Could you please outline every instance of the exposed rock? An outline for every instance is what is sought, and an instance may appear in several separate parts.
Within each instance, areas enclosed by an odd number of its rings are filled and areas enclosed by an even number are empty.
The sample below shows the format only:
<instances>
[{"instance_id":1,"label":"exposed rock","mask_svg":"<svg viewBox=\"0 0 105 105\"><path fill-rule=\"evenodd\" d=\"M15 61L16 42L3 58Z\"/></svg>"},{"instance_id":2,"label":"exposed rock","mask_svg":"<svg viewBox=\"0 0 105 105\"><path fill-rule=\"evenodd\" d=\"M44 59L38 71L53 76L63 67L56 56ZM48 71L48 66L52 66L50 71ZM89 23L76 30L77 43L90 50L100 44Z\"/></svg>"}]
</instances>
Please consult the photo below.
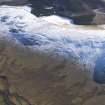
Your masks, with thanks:
<instances>
[{"instance_id":1,"label":"exposed rock","mask_svg":"<svg viewBox=\"0 0 105 105\"><path fill-rule=\"evenodd\" d=\"M105 24L105 8L99 8L101 9L97 9L93 11L97 14L96 15L93 20L92 23L93 24L97 24L95 25L99 24L97 25L101 24Z\"/></svg>"},{"instance_id":2,"label":"exposed rock","mask_svg":"<svg viewBox=\"0 0 105 105\"><path fill-rule=\"evenodd\" d=\"M27 4L27 1L29 0L0 0L0 5L23 5Z\"/></svg>"},{"instance_id":3,"label":"exposed rock","mask_svg":"<svg viewBox=\"0 0 105 105\"><path fill-rule=\"evenodd\" d=\"M76 24L84 25L95 24L93 25L98 24L104 24L105 22L105 17L104 12L100 13L98 11L98 13L93 10L103 8L105 9L105 1L101 0L0 0L0 5L26 5L24 4L29 5L29 3L32 8L32 13L33 13L37 16L46 16L55 14L58 15L65 17L67 17L71 19L73 19L75 25Z\"/></svg>"},{"instance_id":4,"label":"exposed rock","mask_svg":"<svg viewBox=\"0 0 105 105\"><path fill-rule=\"evenodd\" d=\"M97 19L97 14L97 13L94 12L94 8L95 9L105 8L105 2L101 0L82 0L84 1L80 0L37 0L39 1L35 0L31 0L29 1L32 5L32 13L33 13L38 16L42 16L55 14L66 17L73 19L75 24L82 24L86 25L91 24L104 24L105 22L103 17L105 17L102 13L100 16L99 14Z\"/></svg>"},{"instance_id":5,"label":"exposed rock","mask_svg":"<svg viewBox=\"0 0 105 105\"><path fill-rule=\"evenodd\" d=\"M16 93L11 93L9 89L10 89L9 85L10 85L8 81L8 78L5 76L0 76L0 105L32 105L28 102L29 101L25 99L21 96L20 96Z\"/></svg>"}]
</instances>

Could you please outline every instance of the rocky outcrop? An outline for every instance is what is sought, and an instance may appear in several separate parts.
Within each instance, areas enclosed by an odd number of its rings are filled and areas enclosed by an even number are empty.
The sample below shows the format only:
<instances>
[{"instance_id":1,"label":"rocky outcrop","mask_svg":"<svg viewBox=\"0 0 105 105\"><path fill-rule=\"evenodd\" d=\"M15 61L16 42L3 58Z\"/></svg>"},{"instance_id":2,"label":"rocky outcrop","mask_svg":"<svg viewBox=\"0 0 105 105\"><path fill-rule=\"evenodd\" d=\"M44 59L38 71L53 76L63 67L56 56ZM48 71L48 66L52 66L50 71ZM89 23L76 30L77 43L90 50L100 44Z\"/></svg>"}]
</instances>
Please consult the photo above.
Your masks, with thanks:
<instances>
[{"instance_id":1,"label":"rocky outcrop","mask_svg":"<svg viewBox=\"0 0 105 105\"><path fill-rule=\"evenodd\" d=\"M56 14L54 15L59 15L65 17L69 17L67 18L73 19L74 23L75 24L84 25L95 24L93 25L98 24L104 24L105 22L105 17L104 12L98 13L95 12L95 9L105 8L105 1L101 0L0 0L0 5L25 5L30 4L32 8L32 13L36 15L37 16L45 16L52 15Z\"/></svg>"},{"instance_id":2,"label":"rocky outcrop","mask_svg":"<svg viewBox=\"0 0 105 105\"><path fill-rule=\"evenodd\" d=\"M0 5L23 5L27 4L28 0L0 0Z\"/></svg>"},{"instance_id":3,"label":"rocky outcrop","mask_svg":"<svg viewBox=\"0 0 105 105\"><path fill-rule=\"evenodd\" d=\"M37 0L39 1L35 0L29 0L29 1L32 5L32 13L33 13L38 16L50 15L55 14L66 17L73 19L75 24L82 24L86 25L91 24L101 24L105 23L104 19L103 19L100 17L105 17L103 14L99 16L98 17L99 17L103 20L101 20L95 15L98 15L94 12L94 8L95 9L105 8L105 2L104 2L101 0ZM93 21L94 19L94 23Z\"/></svg>"},{"instance_id":4,"label":"rocky outcrop","mask_svg":"<svg viewBox=\"0 0 105 105\"><path fill-rule=\"evenodd\" d=\"M93 20L92 23L93 24L105 24L105 9L103 8L99 8L101 9L97 9L93 11L97 14L96 15Z\"/></svg>"},{"instance_id":5,"label":"rocky outcrop","mask_svg":"<svg viewBox=\"0 0 105 105\"><path fill-rule=\"evenodd\" d=\"M10 90L10 85L8 81L8 78L5 76L0 75L0 105L32 105L27 101L29 100L27 100L21 96L17 95L19 94L15 92L16 93L11 93Z\"/></svg>"}]
</instances>

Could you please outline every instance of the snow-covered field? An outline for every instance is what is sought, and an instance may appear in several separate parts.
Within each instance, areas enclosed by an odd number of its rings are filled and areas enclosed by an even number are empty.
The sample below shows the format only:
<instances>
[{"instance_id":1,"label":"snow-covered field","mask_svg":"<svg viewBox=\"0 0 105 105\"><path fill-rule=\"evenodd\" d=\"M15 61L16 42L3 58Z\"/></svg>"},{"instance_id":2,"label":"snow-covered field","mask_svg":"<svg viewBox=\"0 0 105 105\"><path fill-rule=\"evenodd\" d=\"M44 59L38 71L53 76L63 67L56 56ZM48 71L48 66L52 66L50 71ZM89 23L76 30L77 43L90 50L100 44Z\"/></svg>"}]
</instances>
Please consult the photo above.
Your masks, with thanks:
<instances>
[{"instance_id":1,"label":"snow-covered field","mask_svg":"<svg viewBox=\"0 0 105 105\"><path fill-rule=\"evenodd\" d=\"M20 7L12 6L0 6L0 32L3 33L0 37L5 37L9 39L13 39L17 43L23 46L29 47L35 51L39 51L42 53L50 53L54 55L52 56L60 56L70 60L72 58L78 59L79 62L86 65L90 70L93 75L93 71L94 73L94 78L97 82L104 83L105 83L104 65L105 59L104 53L105 49L105 33L104 26L82 26L74 25L72 21L68 19L57 16L40 17L40 18L37 17L30 13L31 11L30 7L24 6L18 6Z\"/></svg>"}]
</instances>

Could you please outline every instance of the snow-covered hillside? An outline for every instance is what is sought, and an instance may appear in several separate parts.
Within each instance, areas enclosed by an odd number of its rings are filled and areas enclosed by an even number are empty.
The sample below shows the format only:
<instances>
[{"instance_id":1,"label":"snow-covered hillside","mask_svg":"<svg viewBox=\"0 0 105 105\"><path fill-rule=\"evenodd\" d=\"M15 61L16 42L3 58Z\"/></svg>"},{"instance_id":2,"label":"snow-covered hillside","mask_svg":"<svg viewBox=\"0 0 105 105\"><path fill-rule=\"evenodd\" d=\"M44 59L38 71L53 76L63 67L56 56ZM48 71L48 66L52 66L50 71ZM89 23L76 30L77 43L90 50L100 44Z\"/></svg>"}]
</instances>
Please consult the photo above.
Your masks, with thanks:
<instances>
[{"instance_id":1,"label":"snow-covered hillside","mask_svg":"<svg viewBox=\"0 0 105 105\"><path fill-rule=\"evenodd\" d=\"M1 33L6 33L1 36L0 37L6 37L14 39L15 42L23 46L27 46L35 51L39 51L42 53L50 53L54 55L52 56L60 56L70 60L72 58L78 59L79 62L88 66L92 74L93 72L94 74L94 78L97 82L104 83L105 83L105 75L103 75L104 69L104 64L105 58L104 54L105 48L105 30L99 27L100 26L93 27L95 26L89 26L91 27L73 25L72 21L58 16L41 17L39 18L30 13L31 9L29 7L25 6L15 7L17 6L0 6L0 29Z\"/></svg>"}]
</instances>

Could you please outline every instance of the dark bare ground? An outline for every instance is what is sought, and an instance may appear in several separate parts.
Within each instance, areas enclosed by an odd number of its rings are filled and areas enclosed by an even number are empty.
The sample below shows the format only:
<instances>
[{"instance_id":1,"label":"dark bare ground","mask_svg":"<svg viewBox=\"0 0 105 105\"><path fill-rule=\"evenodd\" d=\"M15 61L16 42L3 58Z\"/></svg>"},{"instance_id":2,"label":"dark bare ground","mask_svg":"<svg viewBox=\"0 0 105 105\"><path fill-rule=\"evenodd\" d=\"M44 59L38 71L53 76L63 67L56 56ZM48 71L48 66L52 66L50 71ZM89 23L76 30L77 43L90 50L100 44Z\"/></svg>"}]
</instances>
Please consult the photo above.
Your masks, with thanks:
<instances>
[{"instance_id":1,"label":"dark bare ground","mask_svg":"<svg viewBox=\"0 0 105 105\"><path fill-rule=\"evenodd\" d=\"M52 57L53 53L52 55L51 53L49 57L47 54L42 54L38 52L34 52L28 48L22 47L18 45L8 42L9 41L0 40L0 75L4 75L7 76L11 85L10 90L12 92L16 92L20 95L24 97L33 105L93 105L94 102L96 104L94 105L99 105L98 102L101 105L103 105L104 100L105 96L105 87L97 84L90 78L89 73L82 65L74 61L66 60L60 57L56 58Z\"/></svg>"}]
</instances>

